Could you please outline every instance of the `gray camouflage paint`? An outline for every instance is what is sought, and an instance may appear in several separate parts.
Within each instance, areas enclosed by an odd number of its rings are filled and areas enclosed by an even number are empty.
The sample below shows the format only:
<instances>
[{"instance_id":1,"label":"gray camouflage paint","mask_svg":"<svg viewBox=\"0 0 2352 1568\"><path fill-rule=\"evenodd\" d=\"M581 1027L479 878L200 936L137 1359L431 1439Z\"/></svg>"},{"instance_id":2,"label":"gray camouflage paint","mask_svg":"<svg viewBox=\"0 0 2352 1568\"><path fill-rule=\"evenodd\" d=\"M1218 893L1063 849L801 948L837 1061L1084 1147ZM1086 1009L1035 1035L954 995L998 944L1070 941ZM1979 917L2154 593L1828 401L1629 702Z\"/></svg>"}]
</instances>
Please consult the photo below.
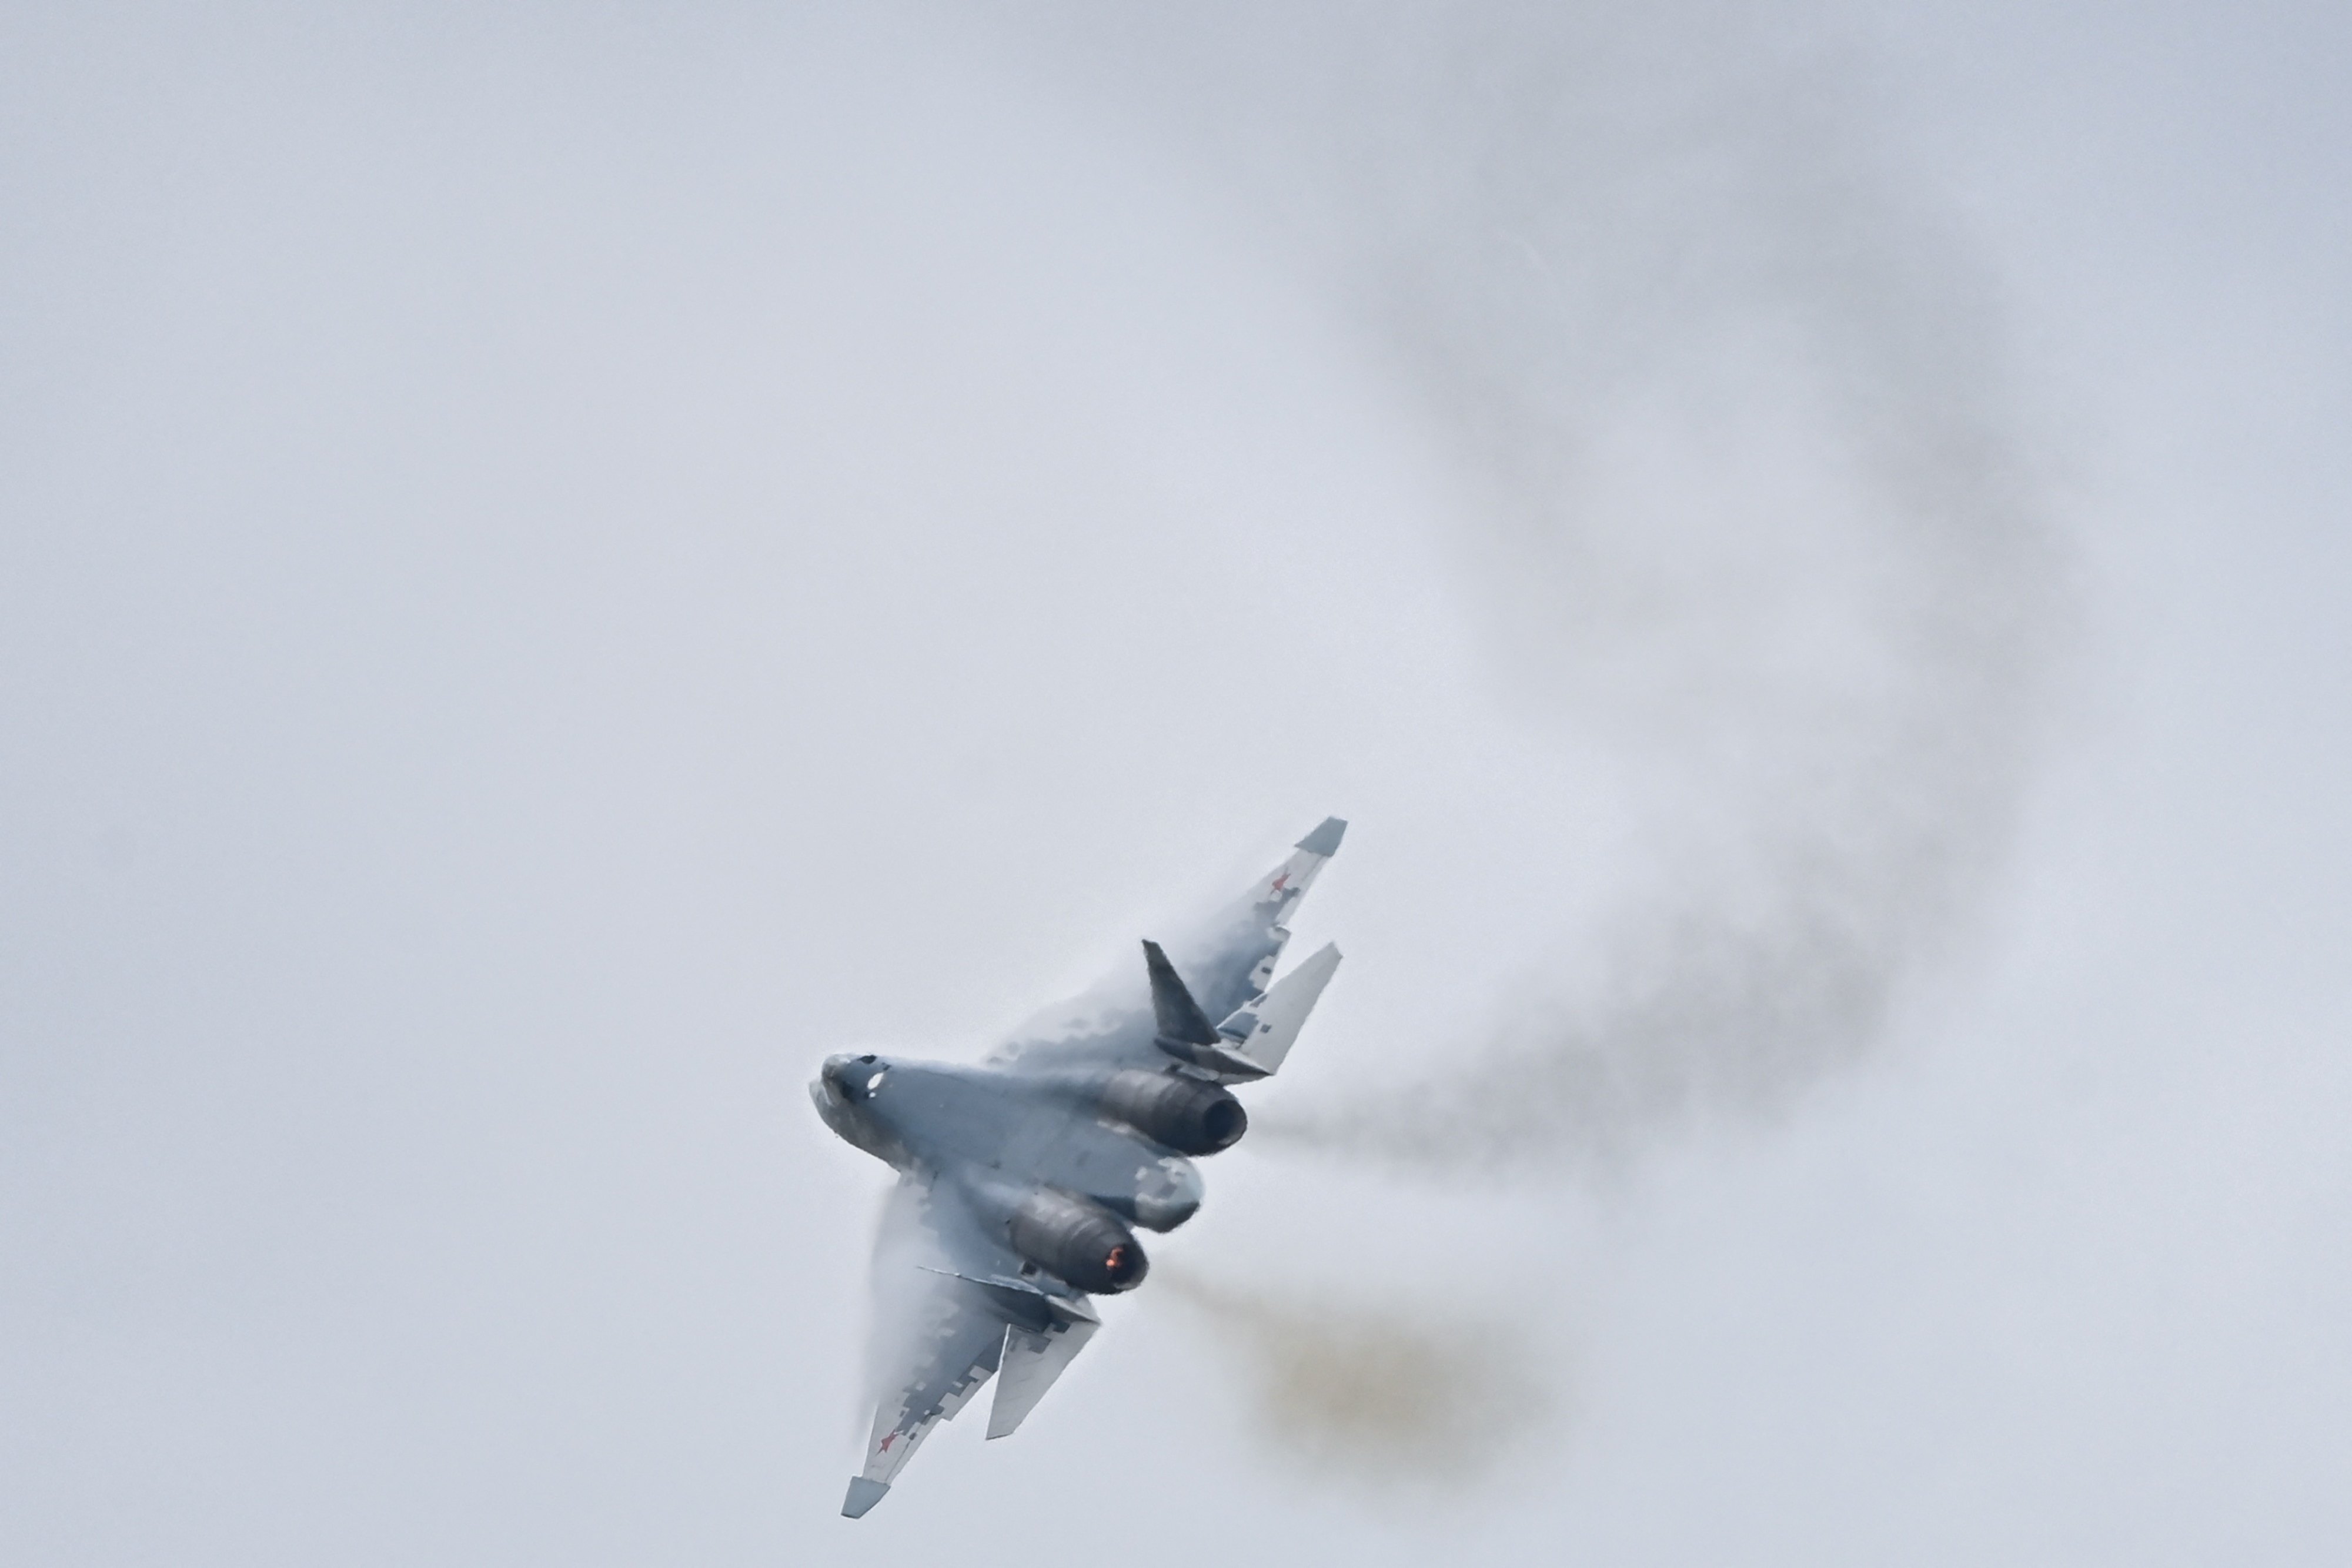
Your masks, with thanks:
<instances>
[{"instance_id":1,"label":"gray camouflage paint","mask_svg":"<svg viewBox=\"0 0 2352 1568\"><path fill-rule=\"evenodd\" d=\"M1149 983L1132 973L1080 1008L1060 1009L1061 1024L1027 1027L978 1067L848 1052L828 1057L809 1090L820 1116L837 1135L900 1173L875 1276L881 1319L898 1325L877 1366L878 1407L863 1473L852 1479L842 1511L858 1518L876 1505L922 1439L1004 1367L990 1437L1008 1435L1097 1324L1086 1296L1139 1285L1147 1264L1126 1223L1166 1232L1192 1218L1206 1195L1197 1165L1170 1140L1206 1154L1228 1145L1246 1125L1219 1084L1266 1076L1238 1050L1254 1038L1276 964L1290 934L1283 923L1339 844L1346 824L1334 817L1300 840L1294 854L1170 956L1148 941ZM1164 1117L1167 1100L1223 1103L1230 1118L1210 1134ZM912 1270L888 1266L892 1235L921 1248ZM1070 1263L1099 1260L1096 1275Z\"/></svg>"}]
</instances>

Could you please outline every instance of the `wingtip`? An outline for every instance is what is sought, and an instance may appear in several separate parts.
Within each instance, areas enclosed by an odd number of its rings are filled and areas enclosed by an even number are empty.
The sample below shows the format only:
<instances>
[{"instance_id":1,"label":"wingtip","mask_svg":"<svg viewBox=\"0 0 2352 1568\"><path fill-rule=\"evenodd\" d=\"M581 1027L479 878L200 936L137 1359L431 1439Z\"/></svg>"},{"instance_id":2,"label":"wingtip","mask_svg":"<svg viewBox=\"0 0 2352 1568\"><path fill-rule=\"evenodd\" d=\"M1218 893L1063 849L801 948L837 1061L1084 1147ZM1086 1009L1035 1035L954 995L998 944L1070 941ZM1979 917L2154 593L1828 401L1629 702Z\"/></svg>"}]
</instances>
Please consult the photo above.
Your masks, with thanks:
<instances>
[{"instance_id":1,"label":"wingtip","mask_svg":"<svg viewBox=\"0 0 2352 1568\"><path fill-rule=\"evenodd\" d=\"M890 1489L888 1483L877 1481L861 1476L851 1478L842 1510L843 1516L852 1519L861 1518L874 1507Z\"/></svg>"},{"instance_id":2,"label":"wingtip","mask_svg":"<svg viewBox=\"0 0 2352 1568\"><path fill-rule=\"evenodd\" d=\"M1337 852L1348 825L1345 820L1330 816L1294 846L1299 850L1328 857Z\"/></svg>"}]
</instances>

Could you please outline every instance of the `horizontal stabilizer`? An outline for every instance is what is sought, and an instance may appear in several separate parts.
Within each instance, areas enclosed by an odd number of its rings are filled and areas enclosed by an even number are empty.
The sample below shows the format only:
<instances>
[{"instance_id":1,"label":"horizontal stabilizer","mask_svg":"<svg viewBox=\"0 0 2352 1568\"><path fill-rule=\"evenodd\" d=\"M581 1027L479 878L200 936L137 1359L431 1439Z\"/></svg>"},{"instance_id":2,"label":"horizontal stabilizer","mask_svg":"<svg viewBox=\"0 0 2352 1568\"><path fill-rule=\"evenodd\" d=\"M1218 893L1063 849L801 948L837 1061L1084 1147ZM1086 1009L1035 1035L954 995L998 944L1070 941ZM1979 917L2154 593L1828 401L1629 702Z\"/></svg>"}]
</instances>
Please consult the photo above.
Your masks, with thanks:
<instances>
[{"instance_id":1,"label":"horizontal stabilizer","mask_svg":"<svg viewBox=\"0 0 2352 1568\"><path fill-rule=\"evenodd\" d=\"M1263 996L1234 1012L1219 1027L1227 1051L1268 1075L1278 1071L1342 956L1334 944L1326 946L1273 985Z\"/></svg>"},{"instance_id":2,"label":"horizontal stabilizer","mask_svg":"<svg viewBox=\"0 0 2352 1568\"><path fill-rule=\"evenodd\" d=\"M1019 1323L1009 1325L987 1436L992 1439L1013 1434L1100 1326L1098 1319L1081 1302L1066 1302L1045 1330L1034 1332Z\"/></svg>"}]
</instances>

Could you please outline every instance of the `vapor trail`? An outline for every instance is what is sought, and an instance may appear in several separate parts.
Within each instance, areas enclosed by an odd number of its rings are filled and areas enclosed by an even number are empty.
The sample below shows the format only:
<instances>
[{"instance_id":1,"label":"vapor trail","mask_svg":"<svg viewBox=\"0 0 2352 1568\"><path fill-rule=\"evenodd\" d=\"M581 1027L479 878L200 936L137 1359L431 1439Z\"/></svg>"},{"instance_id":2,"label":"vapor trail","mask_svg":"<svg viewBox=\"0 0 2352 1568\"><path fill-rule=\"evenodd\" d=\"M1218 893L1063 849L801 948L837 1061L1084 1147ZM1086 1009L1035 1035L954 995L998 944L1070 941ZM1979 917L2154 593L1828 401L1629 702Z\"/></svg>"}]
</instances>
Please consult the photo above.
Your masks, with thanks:
<instances>
[{"instance_id":1,"label":"vapor trail","mask_svg":"<svg viewBox=\"0 0 2352 1568\"><path fill-rule=\"evenodd\" d=\"M1445 1042L1444 1071L1257 1118L1256 1140L1421 1169L1609 1171L1693 1125L1772 1113L1880 1042L1909 988L1964 947L1999 870L2033 750L2062 603L2060 559L2006 380L1997 298L1902 161L1865 56L1797 14L1684 0L1638 7L1444 1L1345 7L1277 3L1059 14L1050 47L1211 165L1255 215L1258 234L1355 326L1453 464L1470 522L1458 558L1495 673L1528 721L1601 742L1639 834L1642 869L1602 909L1579 951L1554 955L1513 996L1462 999L1472 1036ZM1293 1291L1242 1292L1186 1282L1177 1288L1239 1344L1263 1433L1319 1472L1380 1485L1407 1474L1482 1475L1532 1419L1499 1391L1539 1375L1545 1359L1417 1311L1364 1315Z\"/></svg>"},{"instance_id":2,"label":"vapor trail","mask_svg":"<svg viewBox=\"0 0 2352 1568\"><path fill-rule=\"evenodd\" d=\"M1161 112L1220 166L1391 365L1454 460L1479 521L1461 549L1496 668L1532 720L1608 738L1642 819L1650 873L1595 931L1591 961L1563 960L1491 1026L1480 1071L1371 1093L1261 1123L1262 1135L1354 1155L1436 1164L1612 1160L1697 1115L1774 1106L1866 1051L1883 1033L1906 984L1953 953L1998 868L2029 759L2056 605L2054 552L2006 391L1993 297L1895 156L1860 56L1803 35L1802 17L1686 1L1637 8L1530 5L1213 7L1179 25L1129 17L1094 35L1123 70L1159 81Z\"/></svg>"}]
</instances>

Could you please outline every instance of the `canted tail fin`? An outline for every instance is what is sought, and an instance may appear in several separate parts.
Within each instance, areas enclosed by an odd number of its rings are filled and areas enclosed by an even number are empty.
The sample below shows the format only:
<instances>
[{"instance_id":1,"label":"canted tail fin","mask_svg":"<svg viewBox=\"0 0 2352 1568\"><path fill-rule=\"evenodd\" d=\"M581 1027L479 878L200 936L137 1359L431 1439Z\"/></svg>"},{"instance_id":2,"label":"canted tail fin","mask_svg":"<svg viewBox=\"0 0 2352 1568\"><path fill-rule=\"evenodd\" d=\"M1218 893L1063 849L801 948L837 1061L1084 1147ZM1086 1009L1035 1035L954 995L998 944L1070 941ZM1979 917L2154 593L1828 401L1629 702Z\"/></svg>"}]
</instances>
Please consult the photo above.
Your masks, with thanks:
<instances>
[{"instance_id":1,"label":"canted tail fin","mask_svg":"<svg viewBox=\"0 0 2352 1568\"><path fill-rule=\"evenodd\" d=\"M1151 988L1156 1029L1155 1044L1169 1056L1226 1078L1247 1079L1266 1076L1265 1070L1232 1052L1232 1042L1218 1032L1158 944L1147 939L1143 946Z\"/></svg>"},{"instance_id":2,"label":"canted tail fin","mask_svg":"<svg viewBox=\"0 0 2352 1568\"><path fill-rule=\"evenodd\" d=\"M1218 1034L1158 943L1147 939L1142 943L1150 978L1159 1045L1180 1055L1185 1054L1177 1047L1215 1046Z\"/></svg>"}]
</instances>

